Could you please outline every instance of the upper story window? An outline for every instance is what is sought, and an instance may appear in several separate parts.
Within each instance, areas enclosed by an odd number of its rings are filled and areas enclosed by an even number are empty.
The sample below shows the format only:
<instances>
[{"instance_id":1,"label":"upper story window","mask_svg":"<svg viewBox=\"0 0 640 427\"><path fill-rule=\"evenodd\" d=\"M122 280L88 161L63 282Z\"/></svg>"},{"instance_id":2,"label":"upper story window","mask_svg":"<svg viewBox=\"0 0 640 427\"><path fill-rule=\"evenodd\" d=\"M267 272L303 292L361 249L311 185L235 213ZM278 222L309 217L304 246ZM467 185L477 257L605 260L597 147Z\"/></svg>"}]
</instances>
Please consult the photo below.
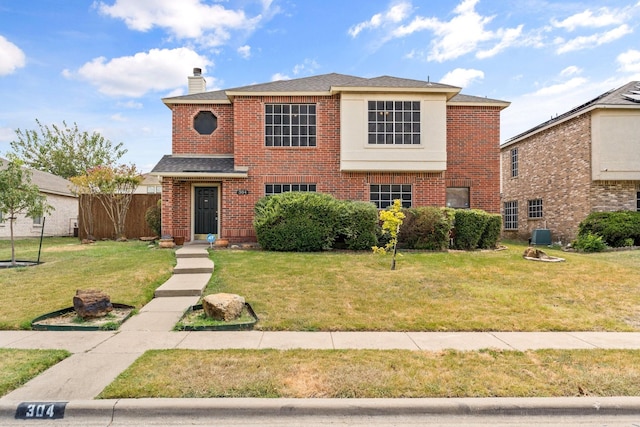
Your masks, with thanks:
<instances>
[{"instance_id":1,"label":"upper story window","mask_svg":"<svg viewBox=\"0 0 640 427\"><path fill-rule=\"evenodd\" d=\"M517 177L519 172L518 169L518 148L514 148L510 150L511 164L511 177Z\"/></svg>"},{"instance_id":2,"label":"upper story window","mask_svg":"<svg viewBox=\"0 0 640 427\"><path fill-rule=\"evenodd\" d=\"M271 147L312 147L316 146L316 104L265 104L265 145Z\"/></svg>"},{"instance_id":3,"label":"upper story window","mask_svg":"<svg viewBox=\"0 0 640 427\"><path fill-rule=\"evenodd\" d=\"M504 203L504 230L518 230L518 201L510 201Z\"/></svg>"},{"instance_id":4,"label":"upper story window","mask_svg":"<svg viewBox=\"0 0 640 427\"><path fill-rule=\"evenodd\" d=\"M265 184L265 195L268 196L282 193L287 192L295 191L306 192L316 192L316 184Z\"/></svg>"},{"instance_id":5,"label":"upper story window","mask_svg":"<svg viewBox=\"0 0 640 427\"><path fill-rule=\"evenodd\" d=\"M210 135L216 130L217 126L217 118L212 112L208 111L199 111L194 118L194 128L199 134L204 135Z\"/></svg>"},{"instance_id":6,"label":"upper story window","mask_svg":"<svg viewBox=\"0 0 640 427\"><path fill-rule=\"evenodd\" d=\"M368 101L368 144L385 145L415 145L420 144L420 101Z\"/></svg>"},{"instance_id":7,"label":"upper story window","mask_svg":"<svg viewBox=\"0 0 640 427\"><path fill-rule=\"evenodd\" d=\"M412 184L392 184L390 185L370 184L370 201L375 204L378 209L384 209L393 204L394 200L400 199L402 207L406 208L410 208L412 204Z\"/></svg>"},{"instance_id":8,"label":"upper story window","mask_svg":"<svg viewBox=\"0 0 640 427\"><path fill-rule=\"evenodd\" d=\"M542 199L534 199L532 200L528 200L528 218L532 219L543 218L543 203Z\"/></svg>"}]
</instances>

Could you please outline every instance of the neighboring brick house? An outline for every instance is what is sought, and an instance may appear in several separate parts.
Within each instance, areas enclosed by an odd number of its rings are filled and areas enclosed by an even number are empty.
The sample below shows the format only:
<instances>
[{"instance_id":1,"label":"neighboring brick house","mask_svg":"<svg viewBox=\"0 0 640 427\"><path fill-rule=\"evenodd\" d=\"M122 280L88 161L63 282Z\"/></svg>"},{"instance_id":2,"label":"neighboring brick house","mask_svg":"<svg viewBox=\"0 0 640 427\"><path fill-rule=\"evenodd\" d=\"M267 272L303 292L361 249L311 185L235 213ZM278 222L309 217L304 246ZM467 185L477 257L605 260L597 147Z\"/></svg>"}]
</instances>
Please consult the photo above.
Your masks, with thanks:
<instances>
[{"instance_id":1,"label":"neighboring brick house","mask_svg":"<svg viewBox=\"0 0 640 427\"><path fill-rule=\"evenodd\" d=\"M172 154L164 156L151 172L162 179L162 233L192 239L204 239L209 232L234 242L256 241L252 225L254 205L261 197L287 191L314 191L328 193L340 199L371 201L383 209L397 198L402 199L404 206L449 206L481 209L496 213L500 211L499 186L499 153L500 111L508 106L508 102L459 94L460 88L443 84L384 76L370 79L338 74L329 74L208 92L198 69L194 69L194 76L189 76L189 95L162 99L173 112Z\"/></svg>"},{"instance_id":2,"label":"neighboring brick house","mask_svg":"<svg viewBox=\"0 0 640 427\"><path fill-rule=\"evenodd\" d=\"M588 102L508 140L501 148L503 219L505 236L529 239L534 229L547 229L551 231L552 241L566 244L576 237L579 223L591 212L625 210L640 210L640 82L634 81L614 90L607 92Z\"/></svg>"},{"instance_id":3,"label":"neighboring brick house","mask_svg":"<svg viewBox=\"0 0 640 427\"><path fill-rule=\"evenodd\" d=\"M46 172L30 169L31 175L31 184L38 186L40 193L46 196L47 202L54 209L44 218L29 218L20 214L14 223L14 237L39 237L42 233L46 236L71 236L77 228L79 206L77 197L71 191L71 182L61 177ZM10 230L8 219L0 214L0 239L10 237ZM0 169L6 168L5 159L0 158Z\"/></svg>"}]
</instances>

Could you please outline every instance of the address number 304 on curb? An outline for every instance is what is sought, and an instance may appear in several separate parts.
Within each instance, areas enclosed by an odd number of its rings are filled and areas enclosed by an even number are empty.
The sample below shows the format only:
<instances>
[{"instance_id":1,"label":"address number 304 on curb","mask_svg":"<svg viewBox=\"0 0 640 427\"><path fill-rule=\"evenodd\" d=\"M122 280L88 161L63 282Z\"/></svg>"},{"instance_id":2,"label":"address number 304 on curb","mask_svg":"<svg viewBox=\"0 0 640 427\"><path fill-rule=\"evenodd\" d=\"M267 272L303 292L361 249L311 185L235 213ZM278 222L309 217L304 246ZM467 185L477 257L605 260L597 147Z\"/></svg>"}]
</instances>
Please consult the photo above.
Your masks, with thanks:
<instances>
[{"instance_id":1,"label":"address number 304 on curb","mask_svg":"<svg viewBox=\"0 0 640 427\"><path fill-rule=\"evenodd\" d=\"M15 416L15 419L60 419L64 418L64 414L67 402L23 402L18 405Z\"/></svg>"}]
</instances>

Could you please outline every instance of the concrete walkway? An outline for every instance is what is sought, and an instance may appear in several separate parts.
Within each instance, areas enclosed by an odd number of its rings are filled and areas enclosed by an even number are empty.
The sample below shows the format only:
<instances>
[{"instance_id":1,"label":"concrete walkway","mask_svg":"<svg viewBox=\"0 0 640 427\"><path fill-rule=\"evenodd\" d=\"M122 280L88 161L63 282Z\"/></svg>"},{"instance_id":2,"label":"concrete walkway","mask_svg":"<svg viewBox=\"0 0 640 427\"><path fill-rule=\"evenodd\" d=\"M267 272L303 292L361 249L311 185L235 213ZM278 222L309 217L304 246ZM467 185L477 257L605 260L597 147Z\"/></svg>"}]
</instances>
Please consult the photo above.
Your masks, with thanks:
<instances>
[{"instance_id":1,"label":"concrete walkway","mask_svg":"<svg viewBox=\"0 0 640 427\"><path fill-rule=\"evenodd\" d=\"M65 349L72 353L70 357L54 366L18 389L0 398L0 420L20 402L82 402L91 401L124 370L148 349L193 349L197 350L241 348L252 349L379 349L438 350L447 349L474 350L489 348L516 350L543 349L640 349L640 333L572 332L534 332L530 333L498 332L275 332L249 331L201 332L172 331L175 324L190 306L197 304L214 268L205 246L192 245L176 250L177 264L172 277L157 289L154 299L120 327L119 331L0 331L0 347L23 349ZM640 398L633 401L640 411ZM94 401L97 406L104 405L101 401Z\"/></svg>"}]
</instances>

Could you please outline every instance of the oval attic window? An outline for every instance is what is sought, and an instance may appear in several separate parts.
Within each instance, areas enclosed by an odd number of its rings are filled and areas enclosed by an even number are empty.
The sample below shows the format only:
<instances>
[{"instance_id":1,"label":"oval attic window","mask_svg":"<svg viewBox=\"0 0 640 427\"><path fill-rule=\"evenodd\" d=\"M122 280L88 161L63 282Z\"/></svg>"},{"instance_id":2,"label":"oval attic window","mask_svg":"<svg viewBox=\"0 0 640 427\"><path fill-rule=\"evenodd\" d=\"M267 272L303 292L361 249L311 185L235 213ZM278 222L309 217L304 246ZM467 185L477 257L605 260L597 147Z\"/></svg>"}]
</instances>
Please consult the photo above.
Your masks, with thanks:
<instances>
[{"instance_id":1,"label":"oval attic window","mask_svg":"<svg viewBox=\"0 0 640 427\"><path fill-rule=\"evenodd\" d=\"M216 130L217 126L217 118L212 112L208 111L200 111L194 118L194 128L199 134L204 135L210 135Z\"/></svg>"}]
</instances>

